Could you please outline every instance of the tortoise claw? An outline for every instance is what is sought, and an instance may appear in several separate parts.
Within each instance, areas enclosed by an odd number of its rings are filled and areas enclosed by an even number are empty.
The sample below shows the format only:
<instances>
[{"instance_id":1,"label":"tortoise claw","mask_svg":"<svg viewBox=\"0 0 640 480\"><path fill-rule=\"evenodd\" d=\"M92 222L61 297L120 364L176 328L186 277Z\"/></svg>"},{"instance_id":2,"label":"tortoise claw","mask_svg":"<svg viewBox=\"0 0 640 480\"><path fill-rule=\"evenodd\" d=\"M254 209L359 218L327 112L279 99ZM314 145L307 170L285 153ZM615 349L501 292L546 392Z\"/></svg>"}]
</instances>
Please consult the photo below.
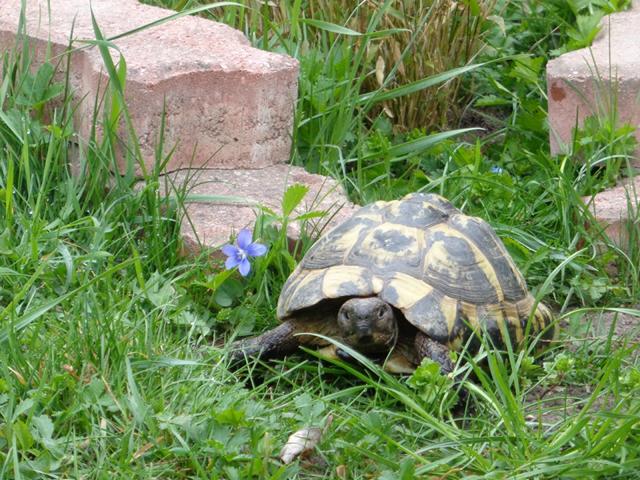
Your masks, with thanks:
<instances>
[{"instance_id":1,"label":"tortoise claw","mask_svg":"<svg viewBox=\"0 0 640 480\"><path fill-rule=\"evenodd\" d=\"M356 361L355 360L350 354L343 350L339 348L337 348L335 353L338 358L343 361L350 363L354 363Z\"/></svg>"}]
</instances>

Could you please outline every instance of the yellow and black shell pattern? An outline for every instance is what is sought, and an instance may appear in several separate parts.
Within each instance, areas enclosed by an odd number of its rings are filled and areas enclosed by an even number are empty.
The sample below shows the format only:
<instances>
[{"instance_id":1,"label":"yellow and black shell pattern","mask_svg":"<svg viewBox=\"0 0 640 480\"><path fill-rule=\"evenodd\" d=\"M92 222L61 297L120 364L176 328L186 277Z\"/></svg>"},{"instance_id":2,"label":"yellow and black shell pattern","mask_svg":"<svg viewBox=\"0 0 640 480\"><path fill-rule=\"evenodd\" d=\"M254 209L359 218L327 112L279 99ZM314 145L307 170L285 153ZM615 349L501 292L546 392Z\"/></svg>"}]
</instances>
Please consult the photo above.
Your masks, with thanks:
<instances>
[{"instance_id":1,"label":"yellow and black shell pattern","mask_svg":"<svg viewBox=\"0 0 640 480\"><path fill-rule=\"evenodd\" d=\"M535 335L542 332L545 339L553 337L553 317L548 308L536 302L527 289L524 279L493 229L483 220L463 214L444 198L434 194L411 194L400 200L374 203L360 209L349 219L324 235L308 252L286 282L280 295L277 313L281 320L303 315L305 310L331 299L378 296L399 310L409 322L435 340L457 350L474 331L488 333L496 344L504 344L504 335L508 334L512 342L520 343L526 335ZM535 304L536 310L529 323L530 314Z\"/></svg>"}]
</instances>

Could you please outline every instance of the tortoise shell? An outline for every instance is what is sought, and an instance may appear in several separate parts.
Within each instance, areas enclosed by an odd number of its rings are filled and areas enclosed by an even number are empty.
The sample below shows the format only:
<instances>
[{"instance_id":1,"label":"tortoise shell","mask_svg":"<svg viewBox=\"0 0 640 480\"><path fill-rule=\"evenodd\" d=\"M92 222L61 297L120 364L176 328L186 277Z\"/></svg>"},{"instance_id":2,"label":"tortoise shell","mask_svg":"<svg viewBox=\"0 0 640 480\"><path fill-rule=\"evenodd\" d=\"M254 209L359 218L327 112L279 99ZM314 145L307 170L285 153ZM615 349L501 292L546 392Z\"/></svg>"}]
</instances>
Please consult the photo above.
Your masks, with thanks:
<instances>
[{"instance_id":1,"label":"tortoise shell","mask_svg":"<svg viewBox=\"0 0 640 480\"><path fill-rule=\"evenodd\" d=\"M349 219L324 235L307 253L285 284L279 299L277 313L280 320L302 316L305 310L331 299L378 296L399 310L410 323L433 339L457 350L472 332L486 330L497 344L504 344L506 334L520 344L526 334L536 334L544 330L544 338L552 338L552 314L543 304L537 304L531 325L527 326L535 300L527 289L525 281L499 238L485 221L463 214L444 198L434 194L411 194L400 200L387 202L380 201L360 209Z\"/></svg>"}]
</instances>

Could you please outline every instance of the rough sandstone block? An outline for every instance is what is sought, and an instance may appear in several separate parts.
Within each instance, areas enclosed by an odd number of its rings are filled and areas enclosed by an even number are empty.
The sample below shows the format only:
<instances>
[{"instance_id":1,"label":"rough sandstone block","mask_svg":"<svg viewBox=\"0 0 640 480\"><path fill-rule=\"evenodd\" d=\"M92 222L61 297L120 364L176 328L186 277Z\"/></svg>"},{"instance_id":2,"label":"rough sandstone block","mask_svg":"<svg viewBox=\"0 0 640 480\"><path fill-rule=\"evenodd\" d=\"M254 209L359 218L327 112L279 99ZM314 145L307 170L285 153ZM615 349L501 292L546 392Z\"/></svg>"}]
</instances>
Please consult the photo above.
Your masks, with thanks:
<instances>
[{"instance_id":1,"label":"rough sandstone block","mask_svg":"<svg viewBox=\"0 0 640 480\"><path fill-rule=\"evenodd\" d=\"M576 120L580 126L585 118L602 111L610 111L608 104L613 91L620 122L640 126L640 1L635 1L631 11L614 14L604 18L601 23L602 29L591 47L567 53L547 63L547 80L551 151L555 154L566 151L566 145L570 144ZM636 152L635 165L640 166L640 147ZM640 141L640 128L636 132L636 138Z\"/></svg>"},{"instance_id":2,"label":"rough sandstone block","mask_svg":"<svg viewBox=\"0 0 640 480\"><path fill-rule=\"evenodd\" d=\"M605 233L617 246L626 251L637 247L630 245L629 230L635 231L635 240L640 241L637 236L640 232L640 177L636 177L633 181L628 180L617 187L598 193L593 198L589 197L582 199L589 207L599 225L603 228Z\"/></svg>"},{"instance_id":3,"label":"rough sandstone block","mask_svg":"<svg viewBox=\"0 0 640 480\"><path fill-rule=\"evenodd\" d=\"M298 215L310 211L324 211L328 214L316 221L313 225L317 231L308 231L316 234L325 227L329 228L351 216L355 209L354 205L348 201L340 185L334 180L330 178L308 173L303 168L284 165L276 165L265 169L255 170L182 170L165 175L164 188L171 189L171 185L188 185L188 192L194 199L203 198L203 201L190 201L186 203L187 214L181 226L183 240L186 253L193 254L199 253L203 247L215 249L226 243L242 228L251 228L260 210L258 206L264 206L280 214L282 197L287 187L296 183L308 186L309 191L294 214ZM300 224L296 222L289 223L288 238L294 242L300 236ZM242 201L230 200L206 201L207 196L211 198L216 196L241 197Z\"/></svg>"},{"instance_id":4,"label":"rough sandstone block","mask_svg":"<svg viewBox=\"0 0 640 480\"><path fill-rule=\"evenodd\" d=\"M165 153L175 146L175 152L166 170L206 165L213 168L261 168L288 161L290 152L293 110L297 93L298 62L293 58L252 48L241 33L228 26L189 15L113 41L127 62L126 98L147 167L152 165L163 109L166 113ZM66 51L73 30L74 48L83 45L76 41L95 39L91 21L90 6L105 37L114 36L168 16L176 12L140 4L135 0L27 0L26 29L36 64L44 60L49 41L53 57ZM70 79L80 105L77 111L76 124L81 136L86 138L90 131L96 96L104 92L107 78L99 51L94 47L77 51L72 56ZM0 52L15 48L21 0L0 0ZM110 49L115 61L119 58L118 51ZM59 67L67 65L63 59Z\"/></svg>"},{"instance_id":5,"label":"rough sandstone block","mask_svg":"<svg viewBox=\"0 0 640 480\"><path fill-rule=\"evenodd\" d=\"M616 107L619 121L636 126L636 138L640 140L640 69L640 0L635 0L630 11L614 14L604 18L601 23L602 29L591 47L567 53L549 62L547 66L547 85L548 93L551 152L555 154L567 151L566 146L571 142L573 130L576 124L581 125L586 117L598 114L606 114ZM584 198L599 225L613 242L625 251L631 249L629 234L630 228L638 233L638 211L640 187L640 176L634 180L627 180L616 187L602 192L593 197ZM640 145L632 162L636 167L640 168Z\"/></svg>"},{"instance_id":6,"label":"rough sandstone block","mask_svg":"<svg viewBox=\"0 0 640 480\"><path fill-rule=\"evenodd\" d=\"M244 202L188 202L187 215L181 227L185 249L192 254L204 247L215 249L225 243L242 228L252 227L260 204L278 212L286 185L301 183L311 188L301 209L325 210L329 213L316 226L332 225L350 215L354 208L339 185L332 179L306 173L302 168L283 165L289 159L294 106L297 94L298 62L291 58L254 49L241 33L224 25L195 17L184 17L114 41L127 63L126 98L147 168L152 167L163 109L165 113L165 152L177 146L167 169L166 184L181 188L186 182L191 195L243 197ZM88 0L51 0L49 11L46 0L27 0L27 29L35 65L45 62L48 45L54 58L66 51L73 25L74 48L81 45L77 40L95 39ZM90 131L95 99L101 99L107 79L99 51L94 47L73 52L70 77L79 105L75 121L81 136L86 138ZM105 37L114 36L168 16L174 12L139 4L134 0L93 0L92 5L98 23ZM15 48L21 0L0 0L0 51ZM300 226L293 221L287 234L293 241L299 236ZM118 51L110 50L115 61L120 57Z\"/></svg>"}]
</instances>

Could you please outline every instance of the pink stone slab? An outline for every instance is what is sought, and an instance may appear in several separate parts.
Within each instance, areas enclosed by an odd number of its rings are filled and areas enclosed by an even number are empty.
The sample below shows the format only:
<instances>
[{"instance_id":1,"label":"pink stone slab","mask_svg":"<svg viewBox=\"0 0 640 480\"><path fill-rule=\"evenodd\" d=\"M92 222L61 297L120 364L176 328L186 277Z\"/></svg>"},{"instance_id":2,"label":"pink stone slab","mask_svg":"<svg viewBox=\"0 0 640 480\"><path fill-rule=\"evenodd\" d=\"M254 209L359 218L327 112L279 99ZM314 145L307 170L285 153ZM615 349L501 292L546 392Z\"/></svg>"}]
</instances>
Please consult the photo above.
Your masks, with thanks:
<instances>
[{"instance_id":1,"label":"pink stone slab","mask_svg":"<svg viewBox=\"0 0 640 480\"><path fill-rule=\"evenodd\" d=\"M147 169L152 167L163 109L166 113L165 152L176 149L166 169L205 165L217 168L260 168L285 162L289 159L294 106L297 95L298 62L293 58L252 48L242 33L225 25L190 15L112 41L119 50L110 49L115 61L121 52L127 63L126 99ZM73 47L82 47L81 41L96 39L91 21L90 4L104 37L114 36L168 16L176 12L140 4L134 0L50 0L50 9L46 8L49 0L27 0L26 29L34 55L34 66L44 61L49 43L55 63L63 70L67 61L61 56L73 35ZM102 57L96 47L76 51L72 56L70 79L80 105L75 120L82 139L89 135L96 97L102 102L107 78ZM15 47L21 0L0 0L0 52ZM121 128L121 135L126 138L125 129ZM121 157L119 168L125 167Z\"/></svg>"},{"instance_id":2,"label":"pink stone slab","mask_svg":"<svg viewBox=\"0 0 640 480\"><path fill-rule=\"evenodd\" d=\"M166 190L171 190L170 185L188 185L188 195L201 201L191 201L186 204L187 216L182 222L181 230L185 253L196 254L204 248L211 250L214 255L221 245L228 243L243 227L252 229L261 205L281 214L282 197L287 187L294 184L302 184L309 187L309 191L293 216L310 211L326 211L327 215L311 222L307 232L316 235L321 231L336 225L352 215L356 207L347 198L339 183L328 177L308 173L300 167L293 167L285 165L276 165L264 169L254 170L183 170L167 174L161 182ZM288 234L290 241L296 241L300 235L300 222L289 223ZM231 197L226 199L214 198L210 201L204 200L205 196L214 197Z\"/></svg>"},{"instance_id":3,"label":"pink stone slab","mask_svg":"<svg viewBox=\"0 0 640 480\"><path fill-rule=\"evenodd\" d=\"M602 29L590 49L583 49L567 53L547 63L547 80L551 151L555 154L568 151L567 147L571 142L573 130L576 124L581 125L585 117L604 112L610 112L613 104L617 109L620 122L629 123L637 127L640 126L640 2L634 2L633 10L610 15L601 21ZM637 148L634 163L640 168L640 148ZM636 132L636 138L640 141L640 127Z\"/></svg>"},{"instance_id":4,"label":"pink stone slab","mask_svg":"<svg viewBox=\"0 0 640 480\"><path fill-rule=\"evenodd\" d=\"M640 201L640 177L636 177L633 182L628 180L618 186L599 193L592 198L588 197L582 199L587 203L597 222L604 230L606 234L617 246L626 251L631 249L629 242L629 228L636 228L640 232L640 220L638 216Z\"/></svg>"}]
</instances>

